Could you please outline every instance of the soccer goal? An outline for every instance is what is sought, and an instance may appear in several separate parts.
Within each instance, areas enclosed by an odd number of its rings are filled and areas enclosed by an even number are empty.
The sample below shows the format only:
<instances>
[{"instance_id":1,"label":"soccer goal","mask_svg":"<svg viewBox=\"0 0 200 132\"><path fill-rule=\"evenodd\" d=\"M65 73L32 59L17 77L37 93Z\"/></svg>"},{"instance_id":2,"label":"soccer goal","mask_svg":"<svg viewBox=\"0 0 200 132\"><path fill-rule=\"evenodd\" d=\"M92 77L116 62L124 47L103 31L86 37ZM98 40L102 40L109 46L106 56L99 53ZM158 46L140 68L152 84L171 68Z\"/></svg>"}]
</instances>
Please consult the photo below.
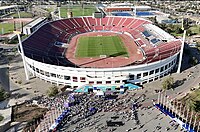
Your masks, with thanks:
<instances>
[{"instance_id":1,"label":"soccer goal","mask_svg":"<svg viewBox=\"0 0 200 132\"><path fill-rule=\"evenodd\" d=\"M106 58L108 56L104 55L100 55L100 58Z\"/></svg>"}]
</instances>

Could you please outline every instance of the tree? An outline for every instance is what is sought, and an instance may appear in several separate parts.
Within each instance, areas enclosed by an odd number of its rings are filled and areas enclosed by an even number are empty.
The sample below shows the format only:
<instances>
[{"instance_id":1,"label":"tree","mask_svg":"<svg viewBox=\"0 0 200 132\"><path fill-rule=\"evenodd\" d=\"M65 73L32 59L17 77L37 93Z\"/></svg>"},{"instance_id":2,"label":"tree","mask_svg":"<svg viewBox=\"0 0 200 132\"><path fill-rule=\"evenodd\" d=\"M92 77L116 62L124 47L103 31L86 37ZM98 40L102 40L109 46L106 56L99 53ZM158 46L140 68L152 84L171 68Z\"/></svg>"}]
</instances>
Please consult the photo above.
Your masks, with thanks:
<instances>
[{"instance_id":1,"label":"tree","mask_svg":"<svg viewBox=\"0 0 200 132\"><path fill-rule=\"evenodd\" d=\"M193 35L192 31L189 29L188 29L186 33L187 33L187 36L189 36Z\"/></svg>"},{"instance_id":2,"label":"tree","mask_svg":"<svg viewBox=\"0 0 200 132\"><path fill-rule=\"evenodd\" d=\"M190 108L196 112L199 112L200 110L200 100L191 100L189 103Z\"/></svg>"},{"instance_id":3,"label":"tree","mask_svg":"<svg viewBox=\"0 0 200 132\"><path fill-rule=\"evenodd\" d=\"M198 59L197 58L193 56L194 57L190 57L189 59L189 63L193 66L197 65L198 63Z\"/></svg>"},{"instance_id":4,"label":"tree","mask_svg":"<svg viewBox=\"0 0 200 132\"><path fill-rule=\"evenodd\" d=\"M48 88L50 89L48 91L47 89L47 94L50 98L51 97L55 96L59 93L58 88L57 86L53 86Z\"/></svg>"},{"instance_id":5,"label":"tree","mask_svg":"<svg viewBox=\"0 0 200 132\"><path fill-rule=\"evenodd\" d=\"M173 87L174 82L174 78L170 76L169 77L165 79L162 83L162 88L166 90L172 89Z\"/></svg>"},{"instance_id":6,"label":"tree","mask_svg":"<svg viewBox=\"0 0 200 132\"><path fill-rule=\"evenodd\" d=\"M158 25L160 28L164 30L164 28L165 30L167 26L166 25L166 24L162 23Z\"/></svg>"},{"instance_id":7,"label":"tree","mask_svg":"<svg viewBox=\"0 0 200 132\"><path fill-rule=\"evenodd\" d=\"M174 32L178 34L183 33L183 31L180 26L174 26Z\"/></svg>"},{"instance_id":8,"label":"tree","mask_svg":"<svg viewBox=\"0 0 200 132\"><path fill-rule=\"evenodd\" d=\"M2 101L9 97L9 94L3 89L4 88L0 86L0 101Z\"/></svg>"},{"instance_id":9,"label":"tree","mask_svg":"<svg viewBox=\"0 0 200 132\"><path fill-rule=\"evenodd\" d=\"M48 13L47 18L50 22L52 20L52 16L51 13Z\"/></svg>"},{"instance_id":10,"label":"tree","mask_svg":"<svg viewBox=\"0 0 200 132\"><path fill-rule=\"evenodd\" d=\"M0 123L4 118L1 114L0 117Z\"/></svg>"},{"instance_id":11,"label":"tree","mask_svg":"<svg viewBox=\"0 0 200 132\"><path fill-rule=\"evenodd\" d=\"M158 25L157 19L156 15L153 20L153 23L156 25Z\"/></svg>"}]
</instances>

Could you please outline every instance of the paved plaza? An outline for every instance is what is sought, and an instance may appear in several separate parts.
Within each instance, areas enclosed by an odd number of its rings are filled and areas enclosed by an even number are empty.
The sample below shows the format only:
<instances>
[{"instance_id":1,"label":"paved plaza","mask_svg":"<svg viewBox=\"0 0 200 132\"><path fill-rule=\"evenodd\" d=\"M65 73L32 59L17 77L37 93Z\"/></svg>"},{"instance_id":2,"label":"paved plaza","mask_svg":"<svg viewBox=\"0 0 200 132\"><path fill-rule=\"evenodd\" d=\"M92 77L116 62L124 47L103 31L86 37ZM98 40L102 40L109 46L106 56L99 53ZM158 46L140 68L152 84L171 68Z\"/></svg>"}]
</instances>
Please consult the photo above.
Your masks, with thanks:
<instances>
[{"instance_id":1,"label":"paved plaza","mask_svg":"<svg viewBox=\"0 0 200 132\"><path fill-rule=\"evenodd\" d=\"M145 107L141 107L134 112L130 111L129 112L125 111L115 112L101 112L90 117L88 119L82 120L75 124L69 126L70 122L66 123L66 127L65 125L62 130L61 128L60 131L73 132L80 132L78 131L85 132L89 131L92 132L106 132L110 131L121 132L129 131L140 132L165 132L167 131L172 132L176 132L182 130L178 126L178 124L171 126L170 123L171 119L167 116L154 107L149 105L150 106L149 108ZM122 117L122 120L125 124L123 126L115 127L107 127L106 124L106 120L110 120L109 119L114 116L117 116ZM136 121L135 117L136 118L138 119Z\"/></svg>"}]
</instances>

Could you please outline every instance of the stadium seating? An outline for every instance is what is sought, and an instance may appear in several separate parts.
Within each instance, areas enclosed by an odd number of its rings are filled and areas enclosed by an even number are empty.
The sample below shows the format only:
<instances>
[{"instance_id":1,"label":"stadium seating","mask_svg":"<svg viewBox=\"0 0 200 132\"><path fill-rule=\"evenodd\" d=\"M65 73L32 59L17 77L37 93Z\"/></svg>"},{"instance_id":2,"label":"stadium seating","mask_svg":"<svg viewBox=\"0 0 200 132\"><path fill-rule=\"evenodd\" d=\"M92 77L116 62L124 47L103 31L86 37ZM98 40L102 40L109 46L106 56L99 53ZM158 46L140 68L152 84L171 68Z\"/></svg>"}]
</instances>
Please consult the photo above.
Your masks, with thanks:
<instances>
[{"instance_id":1,"label":"stadium seating","mask_svg":"<svg viewBox=\"0 0 200 132\"><path fill-rule=\"evenodd\" d=\"M89 27L90 25L90 24L87 17L83 17L83 21L84 21L86 25L85 26Z\"/></svg>"},{"instance_id":2,"label":"stadium seating","mask_svg":"<svg viewBox=\"0 0 200 132\"><path fill-rule=\"evenodd\" d=\"M111 23L114 27L115 24L115 26L119 24L118 23L121 19L121 17L116 17L118 18L114 18L113 22Z\"/></svg>"},{"instance_id":3,"label":"stadium seating","mask_svg":"<svg viewBox=\"0 0 200 132\"><path fill-rule=\"evenodd\" d=\"M121 27L123 26L123 24L127 18L122 18L118 23L116 26Z\"/></svg>"},{"instance_id":4,"label":"stadium seating","mask_svg":"<svg viewBox=\"0 0 200 132\"><path fill-rule=\"evenodd\" d=\"M108 22L110 17L104 17L106 18L101 18L101 25L105 26L109 24L107 24Z\"/></svg>"},{"instance_id":5,"label":"stadium seating","mask_svg":"<svg viewBox=\"0 0 200 132\"><path fill-rule=\"evenodd\" d=\"M95 26L95 30L103 30L103 26Z\"/></svg>"},{"instance_id":6,"label":"stadium seating","mask_svg":"<svg viewBox=\"0 0 200 132\"><path fill-rule=\"evenodd\" d=\"M97 26L97 23L95 18L89 17L88 18L88 19L90 26Z\"/></svg>"},{"instance_id":7,"label":"stadium seating","mask_svg":"<svg viewBox=\"0 0 200 132\"><path fill-rule=\"evenodd\" d=\"M101 18L97 18L95 19L97 24L95 25L101 26Z\"/></svg>"},{"instance_id":8,"label":"stadium seating","mask_svg":"<svg viewBox=\"0 0 200 132\"><path fill-rule=\"evenodd\" d=\"M144 35L148 35L145 37L149 37L149 35L145 28L141 25L150 23L150 22L142 19L130 17L119 17L112 16L103 18L83 17L79 17L75 18L63 19L51 22L44 25L23 42L23 46L25 50L25 54L31 58L36 58L36 60L41 61L41 60L46 62L58 64L58 59L60 64L65 65L73 64L69 62L68 63L67 58L61 62L60 61L63 56L65 49L54 45L55 42L69 43L72 37L78 34L84 33L92 31L103 31L108 30L106 31L122 32L126 32L130 34L136 43L140 48L150 42L151 40L146 40ZM155 56L160 54L161 58L170 56L169 55L177 53L180 49L179 43L173 42L168 42L167 44L159 46L155 48L149 48L144 47L148 60L159 59ZM157 42L157 40L153 40L152 39L152 43ZM155 52L156 49L163 52ZM136 40L137 38L141 38L140 40Z\"/></svg>"},{"instance_id":9,"label":"stadium seating","mask_svg":"<svg viewBox=\"0 0 200 132\"><path fill-rule=\"evenodd\" d=\"M136 19L127 18L124 22L123 25L126 27L128 27L131 23L135 21Z\"/></svg>"},{"instance_id":10,"label":"stadium seating","mask_svg":"<svg viewBox=\"0 0 200 132\"><path fill-rule=\"evenodd\" d=\"M73 19L79 24L80 27L87 26L84 22L82 18L75 18L77 19Z\"/></svg>"},{"instance_id":11,"label":"stadium seating","mask_svg":"<svg viewBox=\"0 0 200 132\"><path fill-rule=\"evenodd\" d=\"M68 27L65 25L63 25L65 24L60 21L55 21L50 24L53 25L61 30L69 28L70 27Z\"/></svg>"}]
</instances>

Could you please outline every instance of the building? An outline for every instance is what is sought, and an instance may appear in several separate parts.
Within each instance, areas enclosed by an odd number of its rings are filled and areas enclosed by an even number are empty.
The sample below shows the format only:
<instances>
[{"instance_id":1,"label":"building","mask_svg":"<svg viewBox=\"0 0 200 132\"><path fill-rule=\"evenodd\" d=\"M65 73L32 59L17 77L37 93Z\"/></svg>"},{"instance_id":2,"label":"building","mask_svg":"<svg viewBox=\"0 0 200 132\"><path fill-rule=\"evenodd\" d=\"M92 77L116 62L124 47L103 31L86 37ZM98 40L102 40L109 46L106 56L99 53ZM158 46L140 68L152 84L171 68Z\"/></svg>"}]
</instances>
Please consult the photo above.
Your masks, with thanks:
<instances>
[{"instance_id":1,"label":"building","mask_svg":"<svg viewBox=\"0 0 200 132\"><path fill-rule=\"evenodd\" d=\"M15 5L12 5L10 6L0 6L0 16L1 16L12 13L16 12L16 8L19 6Z\"/></svg>"},{"instance_id":2,"label":"building","mask_svg":"<svg viewBox=\"0 0 200 132\"><path fill-rule=\"evenodd\" d=\"M156 19L158 23L171 24L172 24L179 23L177 22L179 21L168 18L168 16L156 16Z\"/></svg>"},{"instance_id":3,"label":"building","mask_svg":"<svg viewBox=\"0 0 200 132\"><path fill-rule=\"evenodd\" d=\"M29 35L39 28L40 26L46 22L47 22L47 18L45 17L42 17L38 18L29 23L23 27L23 34Z\"/></svg>"},{"instance_id":4,"label":"building","mask_svg":"<svg viewBox=\"0 0 200 132\"><path fill-rule=\"evenodd\" d=\"M89 17L76 17L54 21L45 24L38 29L31 35L27 39L22 42L25 56L25 62L27 70L33 75L38 77L48 82L59 85L69 85L75 88L87 85L120 85L129 82L137 84L144 84L158 79L170 73L176 65L181 45L181 40L175 38L171 35L154 25L149 21L145 19L132 17L125 17L107 16L103 18L96 18L87 16ZM129 57L115 57L83 58L78 58L74 57L78 37L84 35L118 35L125 38L123 41L128 45ZM56 45L58 42L67 43L68 47L66 48Z\"/></svg>"}]
</instances>

